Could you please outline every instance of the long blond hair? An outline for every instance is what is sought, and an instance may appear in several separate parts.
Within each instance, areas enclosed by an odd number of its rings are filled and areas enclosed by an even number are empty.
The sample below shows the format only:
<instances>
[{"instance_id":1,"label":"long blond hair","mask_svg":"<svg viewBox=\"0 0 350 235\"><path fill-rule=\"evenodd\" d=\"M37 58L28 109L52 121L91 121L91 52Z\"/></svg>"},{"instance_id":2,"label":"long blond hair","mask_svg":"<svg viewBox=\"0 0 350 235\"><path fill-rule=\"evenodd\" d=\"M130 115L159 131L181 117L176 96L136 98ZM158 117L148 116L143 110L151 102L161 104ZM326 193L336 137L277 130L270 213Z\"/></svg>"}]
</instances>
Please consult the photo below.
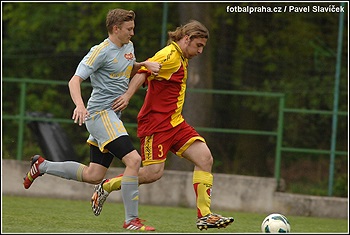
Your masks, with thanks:
<instances>
[{"instance_id":1,"label":"long blond hair","mask_svg":"<svg viewBox=\"0 0 350 235\"><path fill-rule=\"evenodd\" d=\"M177 27L175 31L169 31L168 34L169 39L168 40L168 44L169 44L173 41L177 42L185 36L188 35L190 39L191 40L195 38L209 38L209 31L203 24L198 21L194 20L191 20L183 26Z\"/></svg>"}]
</instances>

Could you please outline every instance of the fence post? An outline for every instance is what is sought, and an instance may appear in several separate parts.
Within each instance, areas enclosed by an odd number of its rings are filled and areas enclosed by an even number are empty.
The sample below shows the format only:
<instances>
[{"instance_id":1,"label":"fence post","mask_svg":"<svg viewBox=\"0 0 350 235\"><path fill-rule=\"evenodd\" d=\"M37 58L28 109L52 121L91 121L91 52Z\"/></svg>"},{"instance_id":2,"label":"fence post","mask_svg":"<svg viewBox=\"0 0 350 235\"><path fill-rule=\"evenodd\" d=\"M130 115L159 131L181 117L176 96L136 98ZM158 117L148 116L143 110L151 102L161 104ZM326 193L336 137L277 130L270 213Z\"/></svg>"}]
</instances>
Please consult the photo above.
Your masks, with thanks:
<instances>
[{"instance_id":1,"label":"fence post","mask_svg":"<svg viewBox=\"0 0 350 235\"><path fill-rule=\"evenodd\" d=\"M21 83L20 96L20 101L19 120L18 118L19 125L18 132L17 151L17 160L22 160L23 154L23 144L25 117L25 106L26 98L25 100L26 94L26 81L22 81Z\"/></svg>"},{"instance_id":2,"label":"fence post","mask_svg":"<svg viewBox=\"0 0 350 235\"><path fill-rule=\"evenodd\" d=\"M334 102L333 107L332 126L331 147L330 163L329 172L329 173L328 196L332 196L333 192L334 169L335 154L336 148L336 142L337 124L338 110L339 90L340 68L341 62L341 58L343 31L344 12L340 12L339 19L338 43L337 53L336 66L335 80L334 91ZM340 4L343 6L346 4L342 3Z\"/></svg>"},{"instance_id":3,"label":"fence post","mask_svg":"<svg viewBox=\"0 0 350 235\"><path fill-rule=\"evenodd\" d=\"M277 132L276 150L275 163L275 170L274 172L275 178L277 181L277 190L280 190L280 173L281 157L283 133L284 117L285 99L284 95L281 95L279 99L278 121Z\"/></svg>"}]
</instances>

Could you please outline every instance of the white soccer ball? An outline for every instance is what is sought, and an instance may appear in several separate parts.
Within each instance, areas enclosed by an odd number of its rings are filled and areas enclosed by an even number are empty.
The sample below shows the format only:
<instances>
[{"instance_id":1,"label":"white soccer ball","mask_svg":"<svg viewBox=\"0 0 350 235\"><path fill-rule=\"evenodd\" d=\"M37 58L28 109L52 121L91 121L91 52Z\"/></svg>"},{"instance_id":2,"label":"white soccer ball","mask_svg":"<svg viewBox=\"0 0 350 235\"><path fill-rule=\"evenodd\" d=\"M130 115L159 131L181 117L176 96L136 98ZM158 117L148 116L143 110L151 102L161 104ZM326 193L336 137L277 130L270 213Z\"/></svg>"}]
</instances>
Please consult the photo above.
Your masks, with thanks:
<instances>
[{"instance_id":1,"label":"white soccer ball","mask_svg":"<svg viewBox=\"0 0 350 235\"><path fill-rule=\"evenodd\" d=\"M287 218L283 215L278 213L274 213L269 215L263 220L263 221L261 225L261 231L264 233L288 233L291 231L291 227L289 222Z\"/></svg>"}]
</instances>

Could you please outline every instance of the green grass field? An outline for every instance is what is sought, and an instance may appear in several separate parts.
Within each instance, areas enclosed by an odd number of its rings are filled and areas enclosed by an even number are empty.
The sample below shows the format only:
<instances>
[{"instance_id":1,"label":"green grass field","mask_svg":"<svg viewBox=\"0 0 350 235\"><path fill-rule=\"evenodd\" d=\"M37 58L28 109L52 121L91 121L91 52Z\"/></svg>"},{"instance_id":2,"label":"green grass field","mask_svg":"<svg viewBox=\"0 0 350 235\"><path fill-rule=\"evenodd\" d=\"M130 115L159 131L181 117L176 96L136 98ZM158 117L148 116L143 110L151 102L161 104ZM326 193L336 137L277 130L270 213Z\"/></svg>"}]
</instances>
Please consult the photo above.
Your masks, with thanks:
<instances>
[{"instance_id":1,"label":"green grass field","mask_svg":"<svg viewBox=\"0 0 350 235\"><path fill-rule=\"evenodd\" d=\"M129 233L129 231L122 228L124 217L124 211L123 204L106 201L104 208L100 216L93 215L88 201L26 197L10 196L2 196L2 233L108 233ZM139 213L140 218L145 219L147 224L155 227L156 231L151 233L261 233L260 228L261 222L265 218L266 214L213 210L214 212L219 213L225 216L234 216L235 222L226 228L218 229L198 230L195 225L196 217L196 212L194 208L186 208L144 205L140 204ZM291 233L344 233L348 234L348 219L334 219L296 216L286 215L291 225ZM136 233L131 230L130 233Z\"/></svg>"}]
</instances>

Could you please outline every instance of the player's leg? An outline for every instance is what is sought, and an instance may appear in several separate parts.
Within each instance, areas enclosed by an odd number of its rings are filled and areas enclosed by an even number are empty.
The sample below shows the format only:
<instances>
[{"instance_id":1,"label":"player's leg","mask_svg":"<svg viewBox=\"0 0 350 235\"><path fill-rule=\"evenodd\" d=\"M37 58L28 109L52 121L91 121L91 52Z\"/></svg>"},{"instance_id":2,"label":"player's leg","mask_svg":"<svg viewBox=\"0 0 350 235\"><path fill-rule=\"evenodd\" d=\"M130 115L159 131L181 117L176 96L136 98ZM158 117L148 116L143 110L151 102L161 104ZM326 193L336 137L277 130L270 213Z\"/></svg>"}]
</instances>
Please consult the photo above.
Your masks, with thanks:
<instances>
[{"instance_id":1,"label":"player's leg","mask_svg":"<svg viewBox=\"0 0 350 235\"><path fill-rule=\"evenodd\" d=\"M125 220L123 226L123 228L130 230L150 231L154 231L156 229L150 226L144 225L143 220L139 219L138 214L139 191L138 187L139 185L138 178L139 168L141 164L141 157L135 149L133 151L126 155L122 160L126 166L124 173L121 179L121 192L124 205L125 209Z\"/></svg>"},{"instance_id":2,"label":"player's leg","mask_svg":"<svg viewBox=\"0 0 350 235\"><path fill-rule=\"evenodd\" d=\"M121 190L123 178L124 174L121 174L113 178L108 179L104 179L101 183L95 186L94 192L91 199L92 210L96 216L100 215L104 203L109 194L113 191ZM158 164L154 164L143 167L140 168L139 173L138 184L145 184L154 182L162 176L164 169L164 162Z\"/></svg>"},{"instance_id":3,"label":"player's leg","mask_svg":"<svg viewBox=\"0 0 350 235\"><path fill-rule=\"evenodd\" d=\"M164 165L165 167L164 162L159 163L145 166L140 168L138 176L139 178L139 185L151 183L156 181L162 177L164 170ZM122 178L124 174L121 174L113 178L107 179L104 180L103 185L103 189L107 191L109 193L113 191L117 191L121 189L121 184Z\"/></svg>"},{"instance_id":4,"label":"player's leg","mask_svg":"<svg viewBox=\"0 0 350 235\"><path fill-rule=\"evenodd\" d=\"M211 194L213 182L213 175L211 174L211 170L213 162L213 159L209 149L205 143L196 139L183 153L183 156L187 159L194 163L195 166L193 176L193 185L196 197L197 213L197 226L199 230L210 228L220 228L225 227L233 222L235 220L231 217L224 217L215 213L212 213L210 208L211 204Z\"/></svg>"},{"instance_id":5,"label":"player's leg","mask_svg":"<svg viewBox=\"0 0 350 235\"><path fill-rule=\"evenodd\" d=\"M27 174L24 179L24 186L26 189L30 187L33 181L38 177L46 173L68 179L95 184L100 183L104 177L109 166L113 158L112 156L105 157L99 155L101 143L104 143L109 137L109 128L104 126L103 118L108 118L113 115L116 116L114 112L103 111L103 112L98 113L91 116L87 119L85 124L90 134L87 141L90 145L90 156L96 156L96 162L92 161L88 166L74 161L58 162L51 162L38 155L36 155L32 158L30 171ZM104 165L99 161L106 161ZM94 133L94 138L91 133ZM106 153L108 155L107 150Z\"/></svg>"},{"instance_id":6,"label":"player's leg","mask_svg":"<svg viewBox=\"0 0 350 235\"><path fill-rule=\"evenodd\" d=\"M141 157L136 151L130 141L129 136L125 135L127 136L122 136L112 142L108 144L107 148L108 148L110 152L117 154L117 157L121 159L126 166L124 173L110 179L106 179L103 184L103 188L109 193L115 190L120 190L121 188L121 184L123 176L138 176L139 169L141 164ZM137 155L135 158L135 154L128 154L132 152L134 150ZM119 148L121 148L126 149L121 152ZM134 157L129 157L129 155L133 156Z\"/></svg>"},{"instance_id":7,"label":"player's leg","mask_svg":"<svg viewBox=\"0 0 350 235\"><path fill-rule=\"evenodd\" d=\"M91 161L95 162L99 162L99 164L104 164L109 166L112 161L114 157L121 159L130 152L134 150L134 148L129 140L129 135L124 135L112 141L106 145L105 151L108 151L108 154L112 157L108 158L103 158L103 155L107 154L107 153L102 153L99 149L93 153ZM97 216L102 212L103 205L107 198L109 194L112 190L110 189L111 183L108 179L104 179L100 182L94 187L94 191L91 200L91 204L93 213ZM119 190L121 187L121 182L124 174L121 174L117 183L119 184ZM127 144L125 148L122 147L125 143ZM128 165L125 170L129 170ZM140 158L137 163L140 164ZM129 164L131 166L131 160ZM137 169L134 170L137 172ZM113 186L116 183L114 182Z\"/></svg>"},{"instance_id":8,"label":"player's leg","mask_svg":"<svg viewBox=\"0 0 350 235\"><path fill-rule=\"evenodd\" d=\"M100 183L103 179L104 178L109 167L114 157L111 153L107 152L102 153L100 149L97 145L90 144L90 160L89 167L86 168L83 173L83 178L84 182L91 182L91 181L95 182L94 184Z\"/></svg>"},{"instance_id":9,"label":"player's leg","mask_svg":"<svg viewBox=\"0 0 350 235\"><path fill-rule=\"evenodd\" d=\"M102 209L102 206L107 198L109 193L105 190L104 190L102 186L105 180L104 178L98 185L95 185L93 195L91 199L91 203L92 209L95 215L99 215ZM93 164L97 164L103 166L107 170L109 167L114 157L115 156L108 152L103 153L100 149L93 145L90 145L90 161L90 165ZM102 176L104 177L106 173L107 172Z\"/></svg>"},{"instance_id":10,"label":"player's leg","mask_svg":"<svg viewBox=\"0 0 350 235\"><path fill-rule=\"evenodd\" d=\"M156 181L162 177L164 170L164 162L163 162L155 164L149 165L146 167L141 167L139 171L138 178L139 176L139 185L151 183ZM109 193L113 191L117 191L121 189L121 184L122 178L124 174L120 174L114 178L106 179L103 182L103 189Z\"/></svg>"},{"instance_id":11,"label":"player's leg","mask_svg":"<svg viewBox=\"0 0 350 235\"><path fill-rule=\"evenodd\" d=\"M199 218L211 213L210 208L211 202L210 197L211 189L213 182L213 175L211 174L211 170L213 159L211 155L209 150L204 142L197 140L195 140L187 149L182 155L185 158L194 163L195 167L194 166L193 179L193 184L196 196L196 201L198 214L198 218Z\"/></svg>"},{"instance_id":12,"label":"player's leg","mask_svg":"<svg viewBox=\"0 0 350 235\"><path fill-rule=\"evenodd\" d=\"M160 163L156 163L149 165L144 166L140 168L139 175L139 184L147 184L152 183L160 179L162 176L164 172L165 162L158 162Z\"/></svg>"},{"instance_id":13,"label":"player's leg","mask_svg":"<svg viewBox=\"0 0 350 235\"><path fill-rule=\"evenodd\" d=\"M148 159L143 161L143 167L141 167L138 174L139 178L139 184L145 184L154 182L162 177L164 171L164 167L165 157L164 151L169 151L162 147L162 151L160 154L158 148L150 152L150 155L153 156L153 152L155 151L155 154L161 157L156 160L149 156L146 158ZM112 191L116 191L121 189L121 184L122 178L124 174L121 174L113 178L106 179L101 183L102 187L109 195ZM142 159L145 159L145 149L149 149L149 145L153 145L154 136L141 138L141 145ZM148 144L145 145L146 138Z\"/></svg>"},{"instance_id":14,"label":"player's leg","mask_svg":"<svg viewBox=\"0 0 350 235\"><path fill-rule=\"evenodd\" d=\"M123 226L126 229L151 231L156 230L152 227L144 225L138 217L138 199L139 195L138 184L138 176L139 170L141 163L141 157L135 149L131 142L129 135L122 135L106 145L105 149L107 149L114 156L122 160L126 167L123 173L120 178L120 185L125 212L125 220ZM92 208L95 215L99 215L102 209L103 204L111 191L107 191L110 184L104 179L99 185L95 186L95 190L91 200L92 204Z\"/></svg>"},{"instance_id":15,"label":"player's leg","mask_svg":"<svg viewBox=\"0 0 350 235\"><path fill-rule=\"evenodd\" d=\"M122 136L107 145L108 150L118 158L122 160L126 167L124 171L123 175L121 179L121 192L125 210L125 222L128 223L132 220L138 217L138 199L139 195L138 186L138 173L141 163L141 156L137 152L133 146L129 137L130 136Z\"/></svg>"},{"instance_id":16,"label":"player's leg","mask_svg":"<svg viewBox=\"0 0 350 235\"><path fill-rule=\"evenodd\" d=\"M98 164L91 163L87 166L81 163L73 161L57 162L50 161L45 159L39 155L34 155L31 160L31 168L24 178L24 186L27 190L37 177L41 176L46 173L52 175L67 179L72 180L94 184L101 182L107 170L107 168Z\"/></svg>"},{"instance_id":17,"label":"player's leg","mask_svg":"<svg viewBox=\"0 0 350 235\"><path fill-rule=\"evenodd\" d=\"M138 180L138 176L141 163L141 157L135 149L128 135L122 136L107 145L108 150L118 158L122 160L126 167L124 171L123 175L121 179L121 192L125 210L125 220L122 228L133 230L152 231L156 230L153 227L144 225L142 221L138 216L139 189L138 188L139 184Z\"/></svg>"},{"instance_id":18,"label":"player's leg","mask_svg":"<svg viewBox=\"0 0 350 235\"><path fill-rule=\"evenodd\" d=\"M231 217L226 218L211 212L210 205L211 207L211 193L213 182L213 176L211 173L213 162L213 158L209 148L206 144L204 138L197 133L193 127L192 127L185 122L181 124L181 129L176 135L178 140L172 149L178 156L183 157L195 164L193 176L193 185L196 197L197 213L198 220L197 221L197 227L202 230L208 228L215 227L219 228L224 227L233 222L233 218Z\"/></svg>"},{"instance_id":19,"label":"player's leg","mask_svg":"<svg viewBox=\"0 0 350 235\"><path fill-rule=\"evenodd\" d=\"M165 136L170 134L164 133L157 133L157 134L140 138L141 144L141 149L142 163L143 167L140 168L138 176L139 176L139 184L145 184L154 182L161 178L163 174L164 170L164 163L166 159L166 155L169 150L171 138L165 138ZM113 191L121 190L121 181L123 174L121 174L113 178L106 179L103 184L103 189L109 193ZM167 139L167 141L163 143L163 139Z\"/></svg>"},{"instance_id":20,"label":"player's leg","mask_svg":"<svg viewBox=\"0 0 350 235\"><path fill-rule=\"evenodd\" d=\"M95 190L91 200L92 204L92 208L95 215L98 216L101 212L103 204L107 196L113 191L121 189L123 195L124 195L123 191L124 189L126 194L123 198L127 200L128 196L127 197L128 191L131 192L131 189L136 190L134 185L130 186L127 182L126 174L132 174L136 172L133 170L129 170L128 166L136 163L129 159L134 159L135 154L128 154L122 159L126 166L125 173L110 179L103 180L100 184L95 186ZM154 153L157 156L162 156L158 159L154 159L149 155L147 159L142 162L144 166L139 169L138 174L138 184L143 184L150 183L155 181L161 178L163 174L166 156L166 152L159 153L157 148L150 153ZM110 151L117 154L121 154L120 148L125 148L126 144L120 141L121 137L111 142L111 143L106 146ZM136 219L125 223L123 228L129 229L133 229L137 228L149 230L152 230L152 227L147 226L143 227L143 225L140 220ZM144 144L146 139L148 140L147 142L151 145L153 138L147 137L145 138L141 138L142 159L146 159L144 157L145 155L143 150L150 146ZM163 149L162 147L162 151L168 151L167 148ZM139 160L141 161L141 157L137 154ZM131 153L137 153L135 149ZM128 201L125 201L125 202L127 206ZM116 155L117 157L121 157L120 155ZM137 165L140 166L140 161ZM132 182L132 179L127 180ZM132 146L130 141L130 148ZM127 186L130 189L126 189Z\"/></svg>"},{"instance_id":21,"label":"player's leg","mask_svg":"<svg viewBox=\"0 0 350 235\"><path fill-rule=\"evenodd\" d=\"M169 151L170 141L167 143L163 143L159 142L163 139L163 135L154 135L141 138L141 150L143 162L142 161L143 166L138 173L138 183L142 184L154 182L162 177L164 170L164 163L166 159L166 153ZM103 204L99 203L94 203L100 192L106 192L108 196L108 194L115 190L123 190L123 179L127 171L122 174L116 177L110 179L104 180L101 184L96 186L95 189L96 189L92 197L92 201L93 211L95 215L99 215L102 209ZM121 151L117 149L127 146L125 144L121 144L119 148L117 142L121 137L106 146L110 151L116 154L120 154ZM127 167L128 163L124 160L128 159L124 157L123 160ZM129 224L127 223L126 227L128 228Z\"/></svg>"}]
</instances>

